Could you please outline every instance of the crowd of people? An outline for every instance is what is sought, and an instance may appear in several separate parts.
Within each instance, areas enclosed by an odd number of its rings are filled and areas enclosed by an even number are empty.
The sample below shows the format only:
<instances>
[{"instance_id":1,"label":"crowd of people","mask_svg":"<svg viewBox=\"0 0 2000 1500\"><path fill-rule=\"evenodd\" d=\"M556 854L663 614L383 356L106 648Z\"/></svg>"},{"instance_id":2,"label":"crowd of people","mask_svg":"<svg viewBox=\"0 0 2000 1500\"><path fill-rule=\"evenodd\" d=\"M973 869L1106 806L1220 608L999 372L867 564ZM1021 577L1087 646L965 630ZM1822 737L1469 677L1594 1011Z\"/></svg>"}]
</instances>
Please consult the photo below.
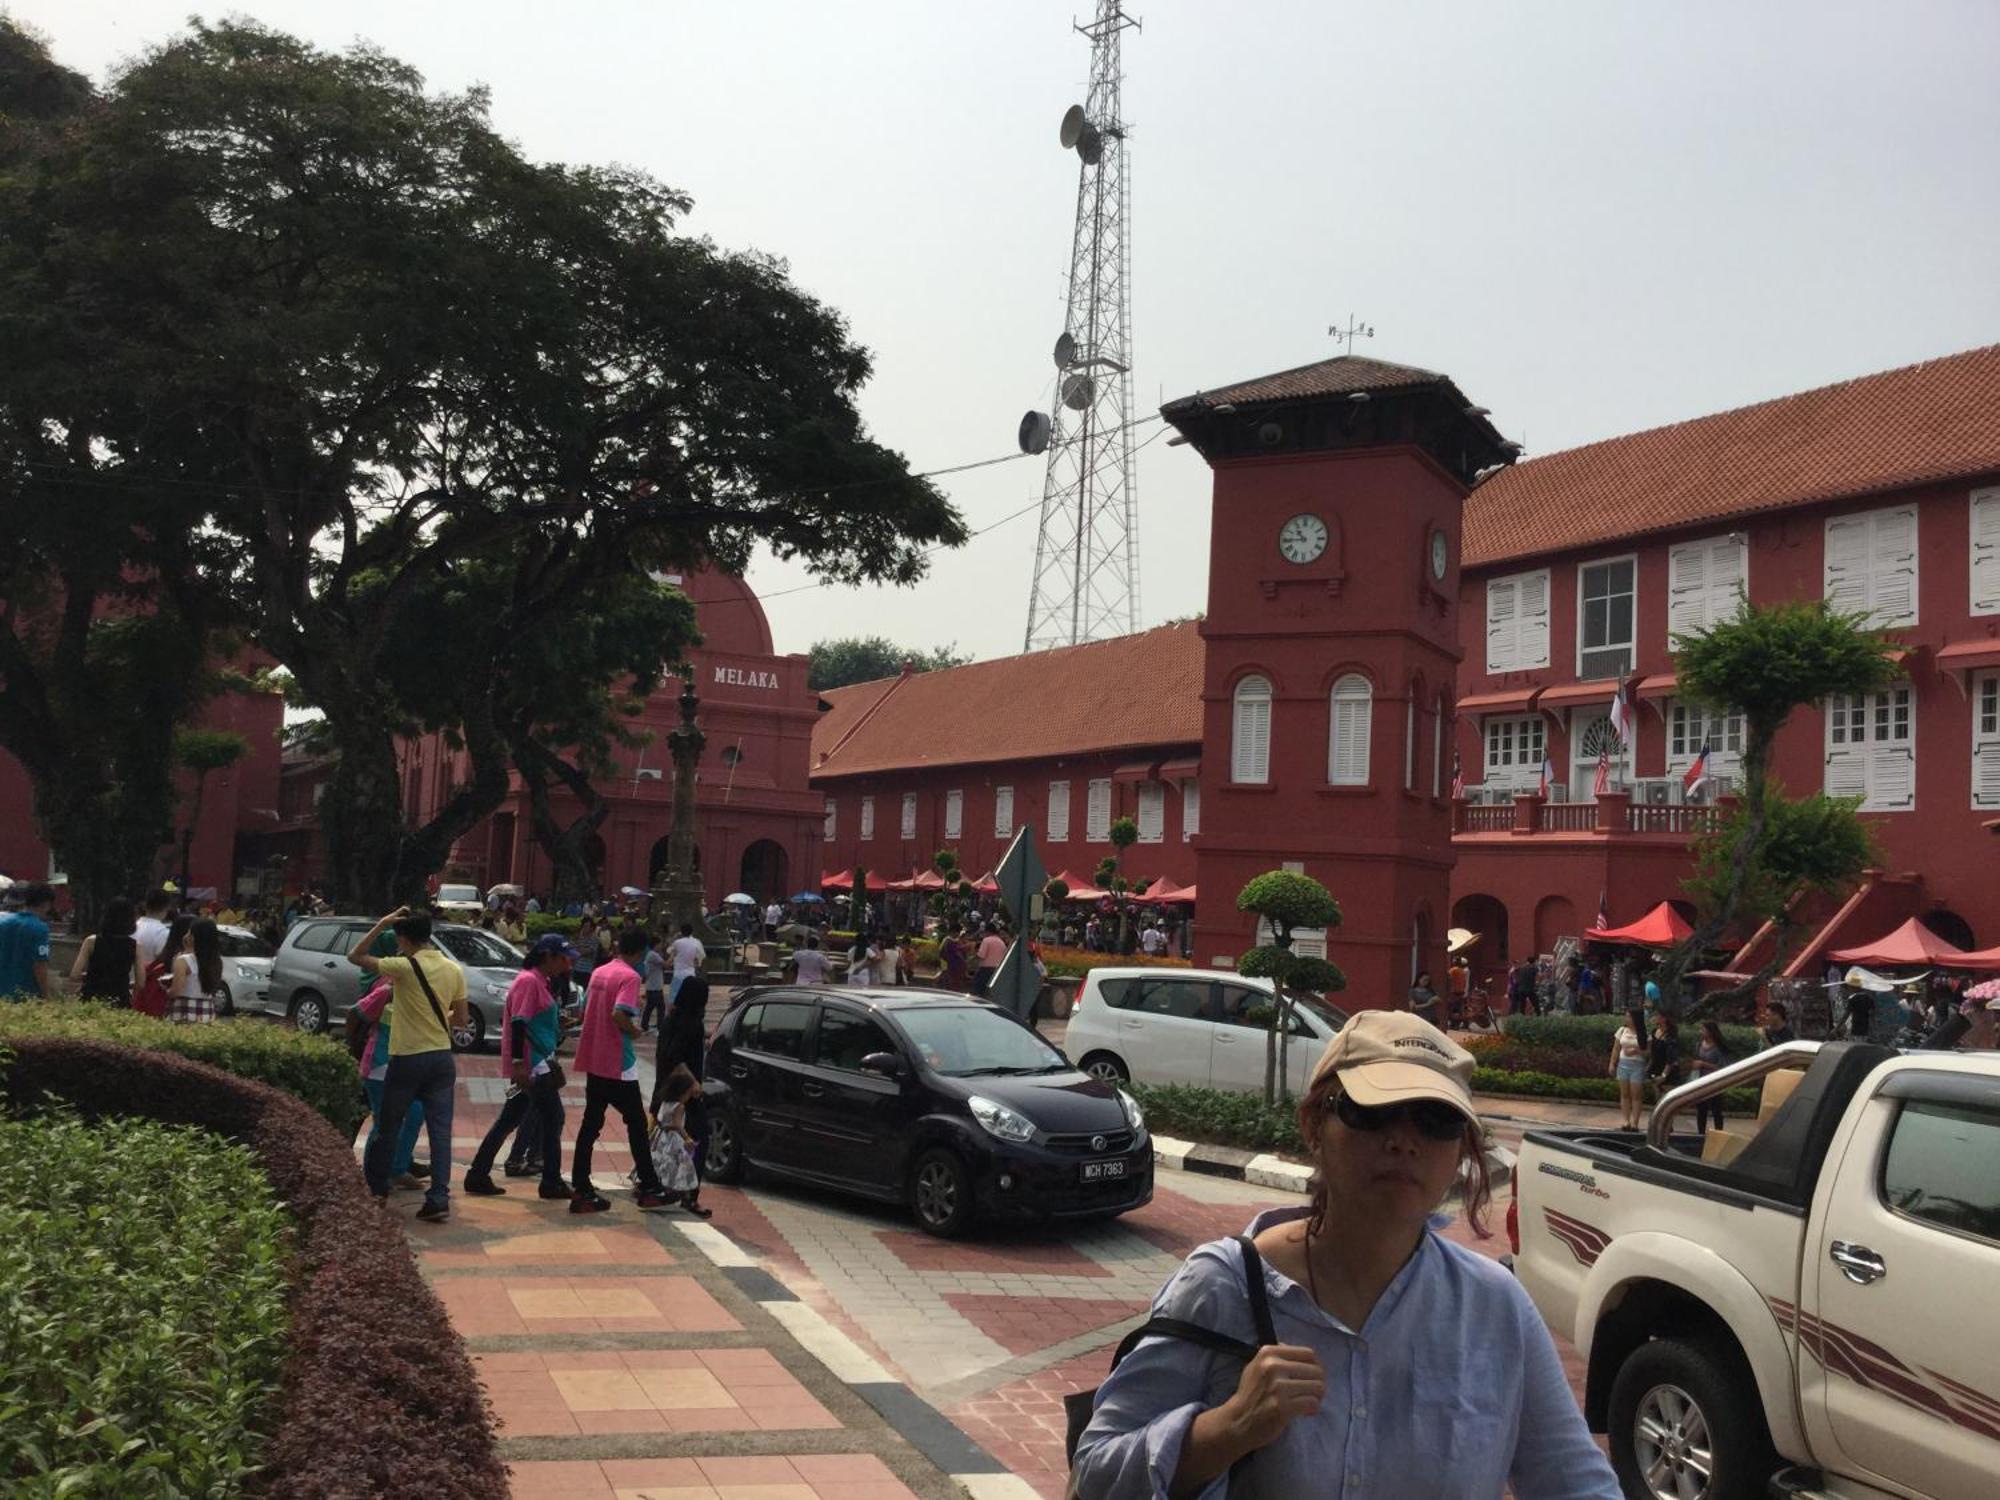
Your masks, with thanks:
<instances>
[{"instance_id":1,"label":"crowd of people","mask_svg":"<svg viewBox=\"0 0 2000 1500\"><path fill-rule=\"evenodd\" d=\"M84 937L66 977L79 995L176 1022L207 1022L229 1014L228 991L223 977L221 925L214 911L184 907L173 890L157 886L136 903L121 897L106 903L94 931ZM5 912L0 912L0 998L19 1000L59 997L64 989L50 968L55 891L45 883L12 885Z\"/></svg>"}]
</instances>

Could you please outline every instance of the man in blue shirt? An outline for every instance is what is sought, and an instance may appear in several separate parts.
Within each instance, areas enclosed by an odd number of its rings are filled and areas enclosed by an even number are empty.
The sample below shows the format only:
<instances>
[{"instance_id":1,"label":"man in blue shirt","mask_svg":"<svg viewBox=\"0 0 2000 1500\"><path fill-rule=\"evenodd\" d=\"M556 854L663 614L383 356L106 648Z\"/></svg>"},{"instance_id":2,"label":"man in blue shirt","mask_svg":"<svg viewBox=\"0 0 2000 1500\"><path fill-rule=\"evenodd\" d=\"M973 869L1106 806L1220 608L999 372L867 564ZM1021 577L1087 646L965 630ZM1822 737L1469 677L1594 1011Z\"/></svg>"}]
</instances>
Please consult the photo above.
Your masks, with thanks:
<instances>
[{"instance_id":1,"label":"man in blue shirt","mask_svg":"<svg viewBox=\"0 0 2000 1500\"><path fill-rule=\"evenodd\" d=\"M50 932L47 919L55 898L47 884L33 884L20 889L21 910L0 917L0 999L22 1000L55 996L49 980Z\"/></svg>"}]
</instances>

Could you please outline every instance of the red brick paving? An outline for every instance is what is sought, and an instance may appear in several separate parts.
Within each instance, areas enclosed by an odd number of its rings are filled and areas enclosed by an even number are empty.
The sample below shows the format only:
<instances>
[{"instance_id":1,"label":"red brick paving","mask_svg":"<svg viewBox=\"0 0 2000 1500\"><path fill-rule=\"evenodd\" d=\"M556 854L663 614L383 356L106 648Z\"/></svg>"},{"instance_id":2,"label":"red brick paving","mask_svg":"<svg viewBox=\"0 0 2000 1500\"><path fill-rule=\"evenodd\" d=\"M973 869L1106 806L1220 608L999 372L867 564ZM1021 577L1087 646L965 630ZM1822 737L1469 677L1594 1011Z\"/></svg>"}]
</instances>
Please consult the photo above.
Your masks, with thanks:
<instances>
[{"instance_id":1,"label":"red brick paving","mask_svg":"<svg viewBox=\"0 0 2000 1500\"><path fill-rule=\"evenodd\" d=\"M914 1270L975 1273L1056 1274L1101 1277L1111 1274L1097 1263L1059 1240L1010 1235L998 1230L981 1231L988 1237L981 1243L944 1241L915 1231L881 1230L875 1236L904 1264Z\"/></svg>"},{"instance_id":2,"label":"red brick paving","mask_svg":"<svg viewBox=\"0 0 2000 1500\"><path fill-rule=\"evenodd\" d=\"M987 1393L947 1411L948 1418L1049 1500L1063 1500L1068 1469L1062 1446L1066 1423L1062 1398L1070 1392L1089 1389L1101 1383L1108 1372L1112 1345L1107 1346Z\"/></svg>"},{"instance_id":3,"label":"red brick paving","mask_svg":"<svg viewBox=\"0 0 2000 1500\"><path fill-rule=\"evenodd\" d=\"M1142 1301L944 1293L943 1300L1013 1355L1027 1354L1147 1311L1149 1303Z\"/></svg>"}]
</instances>

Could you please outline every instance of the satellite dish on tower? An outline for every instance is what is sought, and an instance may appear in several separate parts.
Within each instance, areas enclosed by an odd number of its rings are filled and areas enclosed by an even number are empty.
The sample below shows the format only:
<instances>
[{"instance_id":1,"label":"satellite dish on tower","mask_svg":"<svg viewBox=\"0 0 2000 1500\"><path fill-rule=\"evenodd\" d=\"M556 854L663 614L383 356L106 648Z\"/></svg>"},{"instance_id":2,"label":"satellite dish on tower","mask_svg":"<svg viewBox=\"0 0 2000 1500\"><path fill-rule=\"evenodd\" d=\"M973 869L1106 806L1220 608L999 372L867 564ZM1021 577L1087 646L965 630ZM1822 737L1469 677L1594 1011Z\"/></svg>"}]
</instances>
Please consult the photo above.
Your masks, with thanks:
<instances>
[{"instance_id":1,"label":"satellite dish on tower","mask_svg":"<svg viewBox=\"0 0 2000 1500\"><path fill-rule=\"evenodd\" d=\"M1085 112L1081 105L1072 105L1064 114L1059 129L1059 140L1063 149L1074 149L1087 123Z\"/></svg>"},{"instance_id":2,"label":"satellite dish on tower","mask_svg":"<svg viewBox=\"0 0 2000 1500\"><path fill-rule=\"evenodd\" d=\"M1022 453L1033 456L1045 452L1049 444L1052 426L1050 416L1039 411L1031 410L1022 417L1018 431L1018 443Z\"/></svg>"},{"instance_id":3,"label":"satellite dish on tower","mask_svg":"<svg viewBox=\"0 0 2000 1500\"><path fill-rule=\"evenodd\" d=\"M1062 399L1064 404L1074 410L1081 411L1088 409L1093 403L1095 395L1095 384L1091 376L1080 372L1069 375L1062 384Z\"/></svg>"},{"instance_id":4,"label":"satellite dish on tower","mask_svg":"<svg viewBox=\"0 0 2000 1500\"><path fill-rule=\"evenodd\" d=\"M1086 123L1083 128L1075 148L1085 165L1094 166L1100 162L1103 154L1103 137L1096 126Z\"/></svg>"},{"instance_id":5,"label":"satellite dish on tower","mask_svg":"<svg viewBox=\"0 0 2000 1500\"><path fill-rule=\"evenodd\" d=\"M1053 350L1054 363L1058 369L1066 369L1074 362L1077 350L1076 341L1072 335L1065 331L1056 340Z\"/></svg>"}]
</instances>

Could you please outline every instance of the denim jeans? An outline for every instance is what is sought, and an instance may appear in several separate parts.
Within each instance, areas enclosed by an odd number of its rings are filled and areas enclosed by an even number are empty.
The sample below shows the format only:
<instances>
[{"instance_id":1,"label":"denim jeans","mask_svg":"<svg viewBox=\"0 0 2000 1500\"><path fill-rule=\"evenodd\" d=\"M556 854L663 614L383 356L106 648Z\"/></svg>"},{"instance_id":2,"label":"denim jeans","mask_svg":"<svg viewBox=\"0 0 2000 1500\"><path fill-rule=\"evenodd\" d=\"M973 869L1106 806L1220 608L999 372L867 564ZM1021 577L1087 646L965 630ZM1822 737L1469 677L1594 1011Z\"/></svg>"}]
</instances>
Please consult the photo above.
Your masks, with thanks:
<instances>
[{"instance_id":1,"label":"denim jeans","mask_svg":"<svg viewBox=\"0 0 2000 1500\"><path fill-rule=\"evenodd\" d=\"M410 1169L415 1145L422 1127L424 1112L421 1102L413 1101L396 1140L389 1172L392 1177L401 1175ZM384 1081L370 1078L363 1081L371 1109L372 1123L367 1145L371 1147L380 1129Z\"/></svg>"},{"instance_id":2,"label":"denim jeans","mask_svg":"<svg viewBox=\"0 0 2000 1500\"><path fill-rule=\"evenodd\" d=\"M422 1102L430 1145L432 1170L425 1201L448 1208L452 1157L452 1132L456 1071L454 1055L447 1049L391 1056L383 1086L383 1101L379 1121L382 1132L371 1141L364 1154L364 1171L371 1193L380 1196L388 1192L390 1141L399 1131L414 1102Z\"/></svg>"},{"instance_id":3,"label":"denim jeans","mask_svg":"<svg viewBox=\"0 0 2000 1500\"><path fill-rule=\"evenodd\" d=\"M472 1180L490 1178L493 1161L510 1133L523 1126L532 1111L538 1126L538 1137L541 1147L541 1180L544 1185L562 1186L560 1145L564 1114L559 1092L550 1073L533 1079L527 1089L512 1093L479 1147L467 1175Z\"/></svg>"}]
</instances>

